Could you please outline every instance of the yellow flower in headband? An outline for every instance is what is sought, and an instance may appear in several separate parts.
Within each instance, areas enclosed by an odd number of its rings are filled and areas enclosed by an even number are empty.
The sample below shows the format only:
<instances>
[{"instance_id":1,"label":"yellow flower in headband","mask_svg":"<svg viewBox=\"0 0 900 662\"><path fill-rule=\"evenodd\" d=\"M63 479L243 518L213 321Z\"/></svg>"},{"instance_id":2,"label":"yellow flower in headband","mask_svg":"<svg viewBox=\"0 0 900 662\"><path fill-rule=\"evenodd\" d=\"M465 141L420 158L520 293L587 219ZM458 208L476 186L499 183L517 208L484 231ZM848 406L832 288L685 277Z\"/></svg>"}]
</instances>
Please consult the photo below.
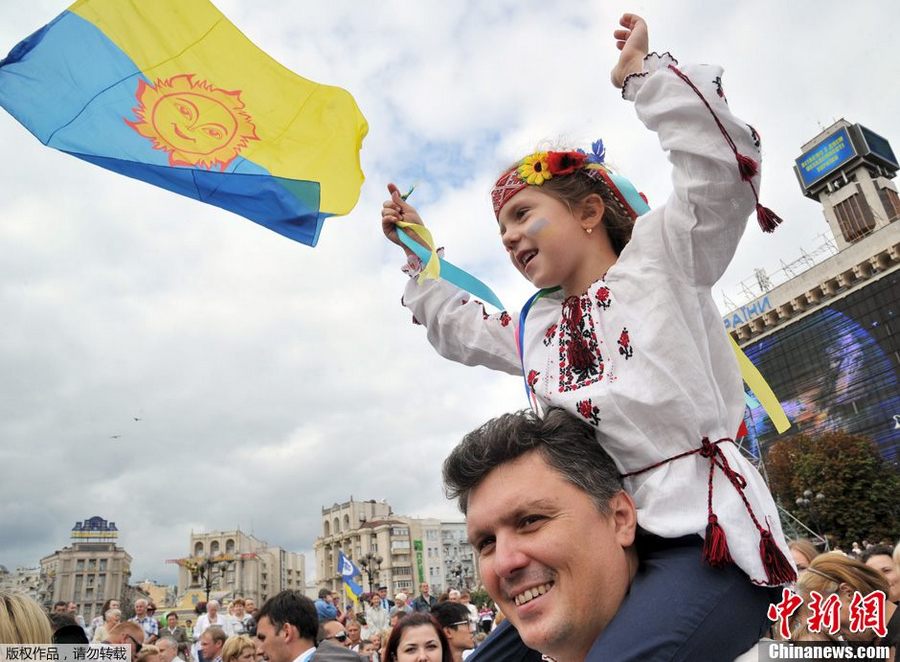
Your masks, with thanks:
<instances>
[{"instance_id":1,"label":"yellow flower in headband","mask_svg":"<svg viewBox=\"0 0 900 662\"><path fill-rule=\"evenodd\" d=\"M524 158L517 169L517 173L521 179L525 181L530 185L542 185L544 181L552 177L548 162L548 152L537 152Z\"/></svg>"}]
</instances>

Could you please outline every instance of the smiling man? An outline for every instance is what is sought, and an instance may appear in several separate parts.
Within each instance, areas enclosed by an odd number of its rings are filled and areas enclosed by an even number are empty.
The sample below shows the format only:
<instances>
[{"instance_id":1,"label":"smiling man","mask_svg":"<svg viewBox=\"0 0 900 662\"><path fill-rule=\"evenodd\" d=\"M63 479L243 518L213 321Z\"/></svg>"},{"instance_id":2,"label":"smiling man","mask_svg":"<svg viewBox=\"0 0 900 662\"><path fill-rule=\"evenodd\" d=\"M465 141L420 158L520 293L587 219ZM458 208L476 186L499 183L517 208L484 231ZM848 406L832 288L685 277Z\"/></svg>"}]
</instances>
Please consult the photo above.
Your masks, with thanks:
<instances>
[{"instance_id":1,"label":"smiling man","mask_svg":"<svg viewBox=\"0 0 900 662\"><path fill-rule=\"evenodd\" d=\"M489 593L529 647L560 662L581 662L616 614L638 569L638 560L635 548L636 513L633 501L623 489L616 466L596 442L591 429L561 410L551 409L543 419L529 413L505 414L466 436L444 464L444 478L449 496L458 498L461 510L466 513L469 541L477 549L482 579ZM474 654L477 660L540 659L523 650L488 642Z\"/></svg>"}]
</instances>

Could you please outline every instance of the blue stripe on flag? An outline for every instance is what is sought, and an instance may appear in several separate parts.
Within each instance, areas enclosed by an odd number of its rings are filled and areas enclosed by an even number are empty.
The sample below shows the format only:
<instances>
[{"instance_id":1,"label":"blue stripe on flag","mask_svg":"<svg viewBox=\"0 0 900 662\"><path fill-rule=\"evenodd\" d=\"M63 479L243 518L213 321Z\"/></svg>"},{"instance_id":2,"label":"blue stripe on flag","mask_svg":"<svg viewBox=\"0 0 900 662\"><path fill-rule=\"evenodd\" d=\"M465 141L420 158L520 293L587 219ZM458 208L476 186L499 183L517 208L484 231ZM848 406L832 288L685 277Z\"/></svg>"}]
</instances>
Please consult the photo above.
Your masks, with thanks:
<instances>
[{"instance_id":1,"label":"blue stripe on flag","mask_svg":"<svg viewBox=\"0 0 900 662\"><path fill-rule=\"evenodd\" d=\"M317 243L326 214L319 212L320 192L319 183L274 177L257 164L238 156L229 166L226 172L170 165L166 151L153 149L152 142L132 129L124 120L136 120L133 110L138 104L136 97L139 80L146 80L134 62L93 24L70 12L66 12L20 43L0 65L0 104L44 144L110 170L234 212L294 240L313 246Z\"/></svg>"}]
</instances>

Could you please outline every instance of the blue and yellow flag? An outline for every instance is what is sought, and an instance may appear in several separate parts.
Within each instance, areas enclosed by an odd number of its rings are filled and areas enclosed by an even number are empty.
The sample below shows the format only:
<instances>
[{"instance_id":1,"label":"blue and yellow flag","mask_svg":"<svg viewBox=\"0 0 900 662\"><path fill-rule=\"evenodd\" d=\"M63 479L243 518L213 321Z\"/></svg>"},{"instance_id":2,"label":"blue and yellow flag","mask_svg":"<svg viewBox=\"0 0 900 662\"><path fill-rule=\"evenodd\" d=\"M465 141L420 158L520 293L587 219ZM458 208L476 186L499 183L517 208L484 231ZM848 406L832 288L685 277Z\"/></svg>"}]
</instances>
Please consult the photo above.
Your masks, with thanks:
<instances>
[{"instance_id":1,"label":"blue and yellow flag","mask_svg":"<svg viewBox=\"0 0 900 662\"><path fill-rule=\"evenodd\" d=\"M79 0L54 20L18 44L0 64L0 104L44 144L106 168L234 212L304 244L316 245L324 218L347 213L356 205L363 177L358 154L368 126L351 95L341 88L319 84L292 73L253 44L207 0Z\"/></svg>"},{"instance_id":2,"label":"blue and yellow flag","mask_svg":"<svg viewBox=\"0 0 900 662\"><path fill-rule=\"evenodd\" d=\"M353 577L361 575L361 571L344 555L342 551L339 551L338 562L338 573L341 577L345 592L350 600L358 607L358 603L359 597L362 593L362 587L354 581Z\"/></svg>"}]
</instances>

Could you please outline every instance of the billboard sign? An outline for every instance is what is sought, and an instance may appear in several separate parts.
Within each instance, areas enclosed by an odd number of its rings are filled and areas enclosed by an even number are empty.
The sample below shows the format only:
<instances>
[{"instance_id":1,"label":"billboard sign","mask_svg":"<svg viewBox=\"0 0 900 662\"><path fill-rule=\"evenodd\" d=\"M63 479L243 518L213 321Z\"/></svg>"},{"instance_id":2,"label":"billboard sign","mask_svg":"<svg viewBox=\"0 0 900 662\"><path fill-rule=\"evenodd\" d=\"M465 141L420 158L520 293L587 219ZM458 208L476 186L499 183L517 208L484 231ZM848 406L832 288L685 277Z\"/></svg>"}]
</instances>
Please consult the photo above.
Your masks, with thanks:
<instances>
[{"instance_id":1,"label":"billboard sign","mask_svg":"<svg viewBox=\"0 0 900 662\"><path fill-rule=\"evenodd\" d=\"M806 190L838 169L858 154L851 141L846 126L829 136L796 159L795 166L803 185Z\"/></svg>"}]
</instances>

